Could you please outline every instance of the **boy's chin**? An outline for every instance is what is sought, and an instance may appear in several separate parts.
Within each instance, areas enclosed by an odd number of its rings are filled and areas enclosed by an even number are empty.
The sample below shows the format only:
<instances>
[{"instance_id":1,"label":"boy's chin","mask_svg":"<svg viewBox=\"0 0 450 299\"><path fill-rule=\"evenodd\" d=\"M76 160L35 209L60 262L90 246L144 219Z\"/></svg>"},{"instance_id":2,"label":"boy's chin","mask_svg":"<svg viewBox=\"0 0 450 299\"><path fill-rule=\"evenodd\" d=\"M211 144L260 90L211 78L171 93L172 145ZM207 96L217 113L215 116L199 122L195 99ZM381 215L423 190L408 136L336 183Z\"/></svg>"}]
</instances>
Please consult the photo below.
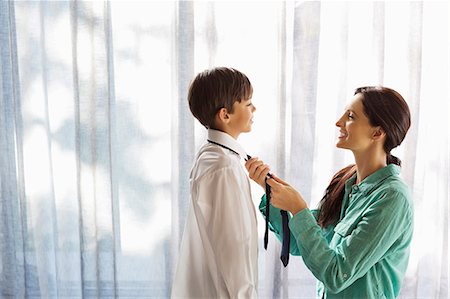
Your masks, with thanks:
<instances>
[{"instance_id":1,"label":"boy's chin","mask_svg":"<svg viewBox=\"0 0 450 299\"><path fill-rule=\"evenodd\" d=\"M242 133L246 133L251 132L252 128L252 126L250 126L248 127L242 131Z\"/></svg>"}]
</instances>

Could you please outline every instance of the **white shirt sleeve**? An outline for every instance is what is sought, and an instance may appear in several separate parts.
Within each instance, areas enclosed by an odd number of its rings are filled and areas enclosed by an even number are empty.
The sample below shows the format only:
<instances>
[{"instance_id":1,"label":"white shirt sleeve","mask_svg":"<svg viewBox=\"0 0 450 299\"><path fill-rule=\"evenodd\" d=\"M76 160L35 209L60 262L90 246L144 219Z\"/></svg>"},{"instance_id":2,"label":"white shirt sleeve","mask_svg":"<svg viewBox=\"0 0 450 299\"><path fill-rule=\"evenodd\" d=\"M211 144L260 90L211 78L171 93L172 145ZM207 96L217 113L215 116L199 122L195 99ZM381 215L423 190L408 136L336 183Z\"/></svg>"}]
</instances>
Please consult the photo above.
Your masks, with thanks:
<instances>
[{"instance_id":1,"label":"white shirt sleeve","mask_svg":"<svg viewBox=\"0 0 450 299\"><path fill-rule=\"evenodd\" d=\"M251 246L257 236L255 212L246 189L248 186L247 177L242 178L242 170L227 166L201 178L201 182L197 182L193 195L193 204L195 216L198 223L203 246L211 246L211 256L207 256L207 266L211 272L216 290L220 290L217 297L242 298L256 298L256 288L257 274L254 267L257 257L257 246Z\"/></svg>"}]
</instances>

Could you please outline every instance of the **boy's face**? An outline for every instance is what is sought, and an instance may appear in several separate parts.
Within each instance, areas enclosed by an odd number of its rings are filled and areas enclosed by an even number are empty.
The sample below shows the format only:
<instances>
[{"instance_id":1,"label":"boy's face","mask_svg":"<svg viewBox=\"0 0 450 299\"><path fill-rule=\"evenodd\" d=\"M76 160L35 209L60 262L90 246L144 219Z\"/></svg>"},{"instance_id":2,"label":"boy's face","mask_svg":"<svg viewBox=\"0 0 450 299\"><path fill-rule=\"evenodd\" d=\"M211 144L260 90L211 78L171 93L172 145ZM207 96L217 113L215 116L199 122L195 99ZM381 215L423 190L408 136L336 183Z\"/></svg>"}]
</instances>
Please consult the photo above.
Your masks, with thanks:
<instances>
[{"instance_id":1,"label":"boy's face","mask_svg":"<svg viewBox=\"0 0 450 299\"><path fill-rule=\"evenodd\" d=\"M250 132L252 127L253 119L253 112L257 109L252 103L251 98L248 99L244 99L239 102L235 102L233 105L233 113L229 113L230 118L228 123L228 127L229 131L228 133L236 139L240 133L246 132Z\"/></svg>"}]
</instances>

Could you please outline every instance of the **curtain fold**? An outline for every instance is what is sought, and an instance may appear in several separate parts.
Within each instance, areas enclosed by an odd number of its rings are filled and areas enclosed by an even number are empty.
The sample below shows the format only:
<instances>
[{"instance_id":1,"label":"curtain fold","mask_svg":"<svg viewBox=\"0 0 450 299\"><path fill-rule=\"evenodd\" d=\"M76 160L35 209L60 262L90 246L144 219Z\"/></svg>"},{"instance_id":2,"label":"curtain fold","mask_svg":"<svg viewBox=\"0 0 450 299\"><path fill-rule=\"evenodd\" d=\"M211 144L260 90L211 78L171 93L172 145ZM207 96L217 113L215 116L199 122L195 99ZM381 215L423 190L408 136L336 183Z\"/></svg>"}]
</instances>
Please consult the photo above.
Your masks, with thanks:
<instances>
[{"instance_id":1,"label":"curtain fold","mask_svg":"<svg viewBox=\"0 0 450 299\"><path fill-rule=\"evenodd\" d=\"M116 243L114 205L112 170L111 143L111 109L114 105L113 91L110 78L113 74L110 69L111 63L111 54L110 47L107 43L109 32L108 4L89 2L73 2L70 7L71 11L73 31L74 36L72 41L74 89L75 90L74 107L75 113L74 117L77 188L77 199L80 216L79 226L81 261L81 281L83 290L82 295L104 297L116 295Z\"/></svg>"},{"instance_id":2,"label":"curtain fold","mask_svg":"<svg viewBox=\"0 0 450 299\"><path fill-rule=\"evenodd\" d=\"M213 66L227 66L239 69L248 75L254 88L252 101L256 107L253 130L238 139L248 152L270 164L271 170L300 190L312 209L316 207L333 173L354 161L349 153L335 148L336 131L335 123L357 86L382 84L398 90L409 104L412 115L412 126L403 144L394 153L403 161L402 174L412 190L415 210L415 228L410 260L400 298L448 298L449 174L449 4L445 2L343 2L287 1L235 2L211 1L0 1L0 298L169 298L189 203L189 174L196 151L205 141L206 131L191 115L187 101L188 86L195 74ZM292 257L288 268L281 267L279 242L271 235L267 252L262 245L264 226L262 217L257 214L259 240L259 298L315 298L315 279L299 257ZM256 207L263 192L255 183L251 185Z\"/></svg>"},{"instance_id":3,"label":"curtain fold","mask_svg":"<svg viewBox=\"0 0 450 299\"><path fill-rule=\"evenodd\" d=\"M24 269L25 261L24 248L26 244L26 234L27 216L23 193L23 177L18 175L17 168L23 166L20 157L20 151L16 155L16 145L21 143L21 129L16 127L16 115L21 116L16 104L20 102L20 87L17 72L17 54L16 35L14 19L14 4L7 2L0 2L0 67L1 71L0 80L0 148L1 152L0 159L0 213L1 224L0 243L1 269L0 276L2 295L11 296L15 295L24 296L28 285Z\"/></svg>"},{"instance_id":4,"label":"curtain fold","mask_svg":"<svg viewBox=\"0 0 450 299\"><path fill-rule=\"evenodd\" d=\"M177 92L174 103L175 110L173 110L172 119L172 188L172 253L168 257L166 265L167 271L167 281L170 281L175 272L177 259L182 236L189 206L190 182L189 183L190 164L194 157L194 122L191 116L188 104L186 99L191 78L194 76L194 53L195 49L194 10L194 2L188 1L182 1L177 3L176 9L175 48L175 57L173 67L175 80L174 85L176 86ZM169 297L170 292L166 293Z\"/></svg>"}]
</instances>

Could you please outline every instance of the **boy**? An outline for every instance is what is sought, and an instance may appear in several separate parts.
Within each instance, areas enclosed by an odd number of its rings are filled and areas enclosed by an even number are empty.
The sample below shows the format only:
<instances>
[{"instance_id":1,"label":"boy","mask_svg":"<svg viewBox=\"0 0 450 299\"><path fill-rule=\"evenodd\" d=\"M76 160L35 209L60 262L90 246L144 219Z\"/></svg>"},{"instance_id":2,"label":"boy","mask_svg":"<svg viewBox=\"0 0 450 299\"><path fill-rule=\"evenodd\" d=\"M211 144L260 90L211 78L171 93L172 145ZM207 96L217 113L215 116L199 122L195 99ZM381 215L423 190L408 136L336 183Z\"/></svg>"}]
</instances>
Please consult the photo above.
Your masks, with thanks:
<instances>
[{"instance_id":1,"label":"boy","mask_svg":"<svg viewBox=\"0 0 450 299\"><path fill-rule=\"evenodd\" d=\"M255 209L252 202L249 180L241 162L248 156L236 140L241 133L251 131L253 113L256 109L251 101L253 89L249 80L243 73L231 68L219 67L199 73L190 86L188 99L191 112L208 131L208 141L202 146L197 154L190 176L191 200L181 247L179 260L172 288L172 298L255 298L257 294L257 227Z\"/></svg>"}]
</instances>

